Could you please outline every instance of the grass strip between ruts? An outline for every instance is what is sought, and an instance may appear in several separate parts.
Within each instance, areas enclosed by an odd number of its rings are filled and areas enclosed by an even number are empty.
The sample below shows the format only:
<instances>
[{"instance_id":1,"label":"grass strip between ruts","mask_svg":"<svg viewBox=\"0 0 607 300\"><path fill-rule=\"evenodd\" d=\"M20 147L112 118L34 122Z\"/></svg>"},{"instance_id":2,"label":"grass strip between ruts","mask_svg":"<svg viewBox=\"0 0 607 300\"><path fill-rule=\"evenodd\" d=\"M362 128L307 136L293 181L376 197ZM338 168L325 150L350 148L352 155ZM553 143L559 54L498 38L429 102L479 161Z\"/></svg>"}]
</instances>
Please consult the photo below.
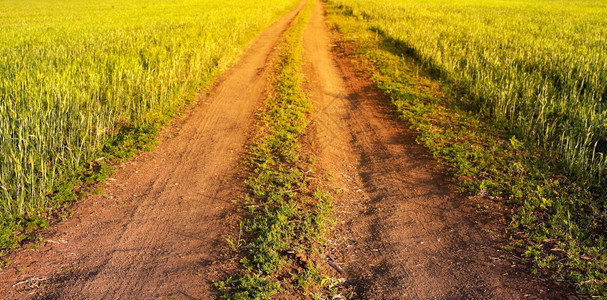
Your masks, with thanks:
<instances>
[{"instance_id":1,"label":"grass strip between ruts","mask_svg":"<svg viewBox=\"0 0 607 300\"><path fill-rule=\"evenodd\" d=\"M229 242L240 255L241 272L215 284L225 298L236 299L264 299L280 293L291 294L319 295L325 286L331 287L338 281L323 274L321 246L325 241L325 235L331 227L332 201L331 195L318 187L313 176L312 157L303 150L300 140L306 130L311 104L302 87L304 79L301 71L302 37L308 21L313 2L309 2L296 18L279 43L272 91L265 101L260 116L260 126L246 160L250 174L246 182L248 191L243 204L246 215L239 225L245 239Z\"/></svg>"}]
</instances>

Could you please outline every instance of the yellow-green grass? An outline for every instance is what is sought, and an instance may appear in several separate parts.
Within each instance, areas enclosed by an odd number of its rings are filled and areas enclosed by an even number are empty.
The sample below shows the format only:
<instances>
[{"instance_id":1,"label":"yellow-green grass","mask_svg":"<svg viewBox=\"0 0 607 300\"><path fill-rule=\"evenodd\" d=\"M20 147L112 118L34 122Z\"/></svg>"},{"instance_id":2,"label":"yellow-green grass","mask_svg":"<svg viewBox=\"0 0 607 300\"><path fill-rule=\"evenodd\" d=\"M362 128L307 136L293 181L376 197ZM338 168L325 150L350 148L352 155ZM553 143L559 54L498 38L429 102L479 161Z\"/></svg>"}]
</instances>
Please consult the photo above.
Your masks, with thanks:
<instances>
[{"instance_id":1,"label":"yellow-green grass","mask_svg":"<svg viewBox=\"0 0 607 300\"><path fill-rule=\"evenodd\" d=\"M473 96L476 109L491 116L518 136L548 149L563 166L579 178L596 184L605 179L607 162L607 46L607 2L595 0L570 2L547 0L522 1L438 0L423 1L409 0L337 0L333 2L349 13L369 22L369 27L379 34L396 42L407 53L461 86Z\"/></svg>"},{"instance_id":2,"label":"yellow-green grass","mask_svg":"<svg viewBox=\"0 0 607 300\"><path fill-rule=\"evenodd\" d=\"M402 118L419 132L418 141L428 147L437 158L447 165L462 188L474 194L487 195L492 199L491 209L504 210L513 217L510 226L504 230L511 243L503 249L515 252L519 261L531 263L534 271L551 277L561 284L570 282L579 292L600 297L607 295L607 245L605 237L607 230L607 189L599 184L592 184L580 177L572 176L554 153L529 139L524 143L525 136L504 121L492 121L491 115L479 113L479 98L467 94L455 81L424 61L401 41L379 33L375 24L376 18L362 16L339 0L335 0L336 5L329 5L331 20L343 35L345 42L356 46L356 56L364 67L368 69L376 86L386 93Z\"/></svg>"},{"instance_id":3,"label":"yellow-green grass","mask_svg":"<svg viewBox=\"0 0 607 300\"><path fill-rule=\"evenodd\" d=\"M25 221L44 217L45 208L53 204L50 197L63 182L83 171L83 166L113 150L108 143L126 132L149 132L185 103L193 99L196 92L206 86L236 58L242 48L255 34L297 3L293 0L262 0L258 1L214 0L135 1L33 0L19 1L7 0L0 3L0 248L15 247L14 233L22 229Z\"/></svg>"}]
</instances>

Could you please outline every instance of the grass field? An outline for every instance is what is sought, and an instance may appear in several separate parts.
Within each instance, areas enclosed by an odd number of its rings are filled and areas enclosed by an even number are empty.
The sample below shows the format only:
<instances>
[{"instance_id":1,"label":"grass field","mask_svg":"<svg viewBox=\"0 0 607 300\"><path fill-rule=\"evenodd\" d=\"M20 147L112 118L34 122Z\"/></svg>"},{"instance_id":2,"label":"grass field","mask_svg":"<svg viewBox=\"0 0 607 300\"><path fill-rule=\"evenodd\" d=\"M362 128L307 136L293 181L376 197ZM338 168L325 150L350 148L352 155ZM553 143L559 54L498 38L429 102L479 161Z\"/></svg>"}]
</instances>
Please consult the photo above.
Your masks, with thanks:
<instances>
[{"instance_id":1,"label":"grass field","mask_svg":"<svg viewBox=\"0 0 607 300\"><path fill-rule=\"evenodd\" d=\"M389 96L395 109L419 134L418 138L452 173L464 191L491 200L494 207L478 207L479 211L494 209L512 218L505 234L510 240L500 247L545 276L574 286L580 294L607 295L607 140L607 3L597 0L569 2L553 0L520 1L440 0L327 0L332 22L357 52L355 62L367 69L374 84ZM258 32L297 4L295 0L265 0L250 2L231 0L137 0L133 1L35 0L21 1L7 0L0 3L0 250L15 248L35 228L46 227L51 214L61 219L63 203L77 199L80 185L101 180L111 171L108 162L125 158L152 144L159 128L208 86L238 57L245 44ZM214 284L227 298L266 298L293 292L310 296L321 295L338 279L323 276L321 252L333 220L332 196L321 190L324 178L312 179L313 157L305 152L299 138L305 136L311 109L302 74L302 37L311 3L294 21L275 50L273 87L259 114L259 126L246 160L248 172L244 217L237 240L231 241L241 267L235 275Z\"/></svg>"},{"instance_id":2,"label":"grass field","mask_svg":"<svg viewBox=\"0 0 607 300\"><path fill-rule=\"evenodd\" d=\"M360 59L370 71L377 87L386 92L401 115L420 134L418 141L426 145L437 158L449 166L462 188L474 194L486 195L495 200L494 206L500 210L511 210L512 221L505 234L512 241L504 249L516 252L537 271L558 280L571 282L581 293L600 295L607 293L607 244L604 239L607 228L607 192L604 182L606 138L605 69L607 49L605 42L605 6L599 2L579 2L574 5L553 1L518 2L432 1L421 4L414 1L394 1L330 0L333 21L347 40L357 44Z\"/></svg>"},{"instance_id":3,"label":"grass field","mask_svg":"<svg viewBox=\"0 0 607 300\"><path fill-rule=\"evenodd\" d=\"M398 42L411 55L460 85L474 97L476 107L506 125L517 137L532 141L548 150L572 173L585 180L596 182L604 178L607 162L607 113L607 4L601 1L577 1L573 3L547 0L529 1L491 1L465 0L451 1L435 0L422 2L411 0L337 0L336 3L357 17L366 19L377 33Z\"/></svg>"},{"instance_id":4,"label":"grass field","mask_svg":"<svg viewBox=\"0 0 607 300\"><path fill-rule=\"evenodd\" d=\"M0 2L0 166L0 248L15 246L14 232L36 223L51 203L51 195L59 185L69 181L92 161L114 150L108 148L109 142L124 138L125 133L149 133L183 104L194 99L194 93L207 85L236 58L241 48L256 33L294 5L296 1L282 0L265 0L252 2L183 0L169 1L93 1L71 0L43 1L8 1Z\"/></svg>"}]
</instances>

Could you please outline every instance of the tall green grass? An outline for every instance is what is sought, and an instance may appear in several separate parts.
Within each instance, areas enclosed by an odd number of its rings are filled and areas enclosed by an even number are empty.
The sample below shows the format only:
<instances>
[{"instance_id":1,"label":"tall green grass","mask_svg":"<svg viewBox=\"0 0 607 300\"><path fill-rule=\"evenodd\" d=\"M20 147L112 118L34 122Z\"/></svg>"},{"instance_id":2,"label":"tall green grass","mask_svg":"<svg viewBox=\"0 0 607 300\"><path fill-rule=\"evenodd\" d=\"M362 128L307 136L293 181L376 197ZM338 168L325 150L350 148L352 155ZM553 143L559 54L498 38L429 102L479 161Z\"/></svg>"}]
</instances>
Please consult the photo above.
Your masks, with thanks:
<instances>
[{"instance_id":1,"label":"tall green grass","mask_svg":"<svg viewBox=\"0 0 607 300\"><path fill-rule=\"evenodd\" d=\"M295 0L262 0L258 1L216 0L131 1L37 0L15 1L0 1L0 227L4 232L20 228L13 226L18 219L38 217L49 203L49 195L58 183L80 170L84 164L96 158L107 141L115 137L121 127L144 128L155 124L193 97L197 90L207 85L234 60L245 43L273 20L296 4Z\"/></svg>"},{"instance_id":2,"label":"tall green grass","mask_svg":"<svg viewBox=\"0 0 607 300\"><path fill-rule=\"evenodd\" d=\"M434 156L448 165L462 188L475 194L488 194L495 207L512 213L510 226L504 231L510 242L502 250L513 251L521 263L531 263L533 271L560 282L569 282L580 293L601 298L607 296L607 209L604 167L604 160L599 153L605 151L605 134L599 116L605 113L605 96L592 98L589 93L604 94L604 70L596 69L596 63L604 62L604 44L597 42L604 38L591 33L605 30L596 26L605 10L599 5L591 9L591 2L576 2L576 6L557 1L505 2L474 2L458 0L452 3L433 0L421 5L405 0L398 4L380 0L373 3L356 0L331 0L337 5L330 5L331 18L348 43L352 42L362 65L368 69L376 86L387 94L403 119L419 132L418 140L430 149ZM595 45L589 57L566 49L567 40L577 39L580 45ZM515 93L503 85L520 91L531 90L536 83L538 95L521 93L501 98L490 93ZM595 84L586 86L579 95L574 94L576 80L585 82L587 77ZM584 71L585 59L597 59L586 68L595 68L594 72ZM586 117L585 127L575 122L572 116ZM528 34L533 26L544 36ZM569 63L551 57L571 56ZM594 141L574 143L576 137ZM547 19L554 23L551 29L545 29ZM516 63L509 64L507 59L518 56ZM536 39L538 44L529 47L529 39ZM458 61L465 63L450 67L449 62ZM540 41L554 45L550 51ZM509 111L499 111L504 105L510 105ZM575 35L571 24L577 24ZM553 127L542 127L552 121ZM463 36L456 39L455 32ZM389 26L401 28L400 32Z\"/></svg>"},{"instance_id":3,"label":"tall green grass","mask_svg":"<svg viewBox=\"0 0 607 300\"><path fill-rule=\"evenodd\" d=\"M423 1L409 0L335 0L334 2L353 15L366 19L377 33L393 40L424 64L460 85L474 97L477 109L504 124L517 136L526 138L547 150L570 172L585 182L599 183L606 175L607 157L607 2L595 0L570 2L547 0L522 1L438 0Z\"/></svg>"}]
</instances>

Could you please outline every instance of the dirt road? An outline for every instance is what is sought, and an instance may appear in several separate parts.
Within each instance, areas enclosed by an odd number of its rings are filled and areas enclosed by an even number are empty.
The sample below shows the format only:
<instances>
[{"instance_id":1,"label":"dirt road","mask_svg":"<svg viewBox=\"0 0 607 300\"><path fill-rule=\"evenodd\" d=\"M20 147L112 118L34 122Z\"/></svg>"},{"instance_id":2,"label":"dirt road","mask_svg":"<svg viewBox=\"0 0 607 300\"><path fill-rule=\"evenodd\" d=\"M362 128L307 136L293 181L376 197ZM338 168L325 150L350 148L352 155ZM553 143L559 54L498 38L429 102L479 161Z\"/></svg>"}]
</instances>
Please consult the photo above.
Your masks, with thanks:
<instances>
[{"instance_id":1,"label":"dirt road","mask_svg":"<svg viewBox=\"0 0 607 300\"><path fill-rule=\"evenodd\" d=\"M415 142L416 135L392 113L385 96L375 90L362 72L353 67L351 56L330 37L322 4L317 0L304 40L306 71L316 112L313 117L319 151L321 167L333 177L332 187L341 191L337 209L341 223L336 240L340 242L333 255L342 257L349 283L362 299L517 299L530 297L563 298L560 289L552 290L550 285L524 272L507 260L497 247L499 241L482 229L483 221L471 200L457 192L456 188L438 168L437 164L426 149Z\"/></svg>"},{"instance_id":2,"label":"dirt road","mask_svg":"<svg viewBox=\"0 0 607 300\"><path fill-rule=\"evenodd\" d=\"M205 299L218 297L211 286L211 280L223 278L226 244L222 237L233 230L234 200L244 187L239 164L256 111L268 85L270 60L273 48L303 4L280 19L254 39L240 61L223 76L208 96L180 122L165 131L162 141L155 151L143 154L120 167L104 187L105 195L91 196L75 205L74 216L43 234L46 242L36 249L20 249L10 255L11 265L0 272L0 293L3 299L43 298L50 299ZM415 134L391 112L386 100L353 65L347 50L334 40L327 27L323 3L316 2L304 37L305 71L315 109L310 133L319 156L318 168L332 175L331 187L339 190L336 209L339 219L331 254L345 270L346 283L363 299L507 299L564 297L561 292L512 263L497 247L499 237L483 231L482 224L488 221L479 216L472 200L458 193L425 148L415 143Z\"/></svg>"},{"instance_id":3,"label":"dirt road","mask_svg":"<svg viewBox=\"0 0 607 300\"><path fill-rule=\"evenodd\" d=\"M239 161L256 111L267 87L270 70L268 66L273 48L296 14L303 6L303 1L296 9L278 20L254 39L239 62L221 78L208 97L186 117L178 132L165 132L176 136L167 138L152 152L142 154L119 169L104 187L105 195L90 197L74 206L75 215L68 221L58 224L51 232L43 233L47 242L36 250L24 249L15 251L10 257L11 265L0 272L0 294L2 299L22 299L26 297L73 299L150 299L174 297L189 299L206 299L213 296L210 283L216 264L220 263L224 234L232 229L225 219L228 212L233 213L232 201L243 187L242 180L238 177Z\"/></svg>"}]
</instances>

